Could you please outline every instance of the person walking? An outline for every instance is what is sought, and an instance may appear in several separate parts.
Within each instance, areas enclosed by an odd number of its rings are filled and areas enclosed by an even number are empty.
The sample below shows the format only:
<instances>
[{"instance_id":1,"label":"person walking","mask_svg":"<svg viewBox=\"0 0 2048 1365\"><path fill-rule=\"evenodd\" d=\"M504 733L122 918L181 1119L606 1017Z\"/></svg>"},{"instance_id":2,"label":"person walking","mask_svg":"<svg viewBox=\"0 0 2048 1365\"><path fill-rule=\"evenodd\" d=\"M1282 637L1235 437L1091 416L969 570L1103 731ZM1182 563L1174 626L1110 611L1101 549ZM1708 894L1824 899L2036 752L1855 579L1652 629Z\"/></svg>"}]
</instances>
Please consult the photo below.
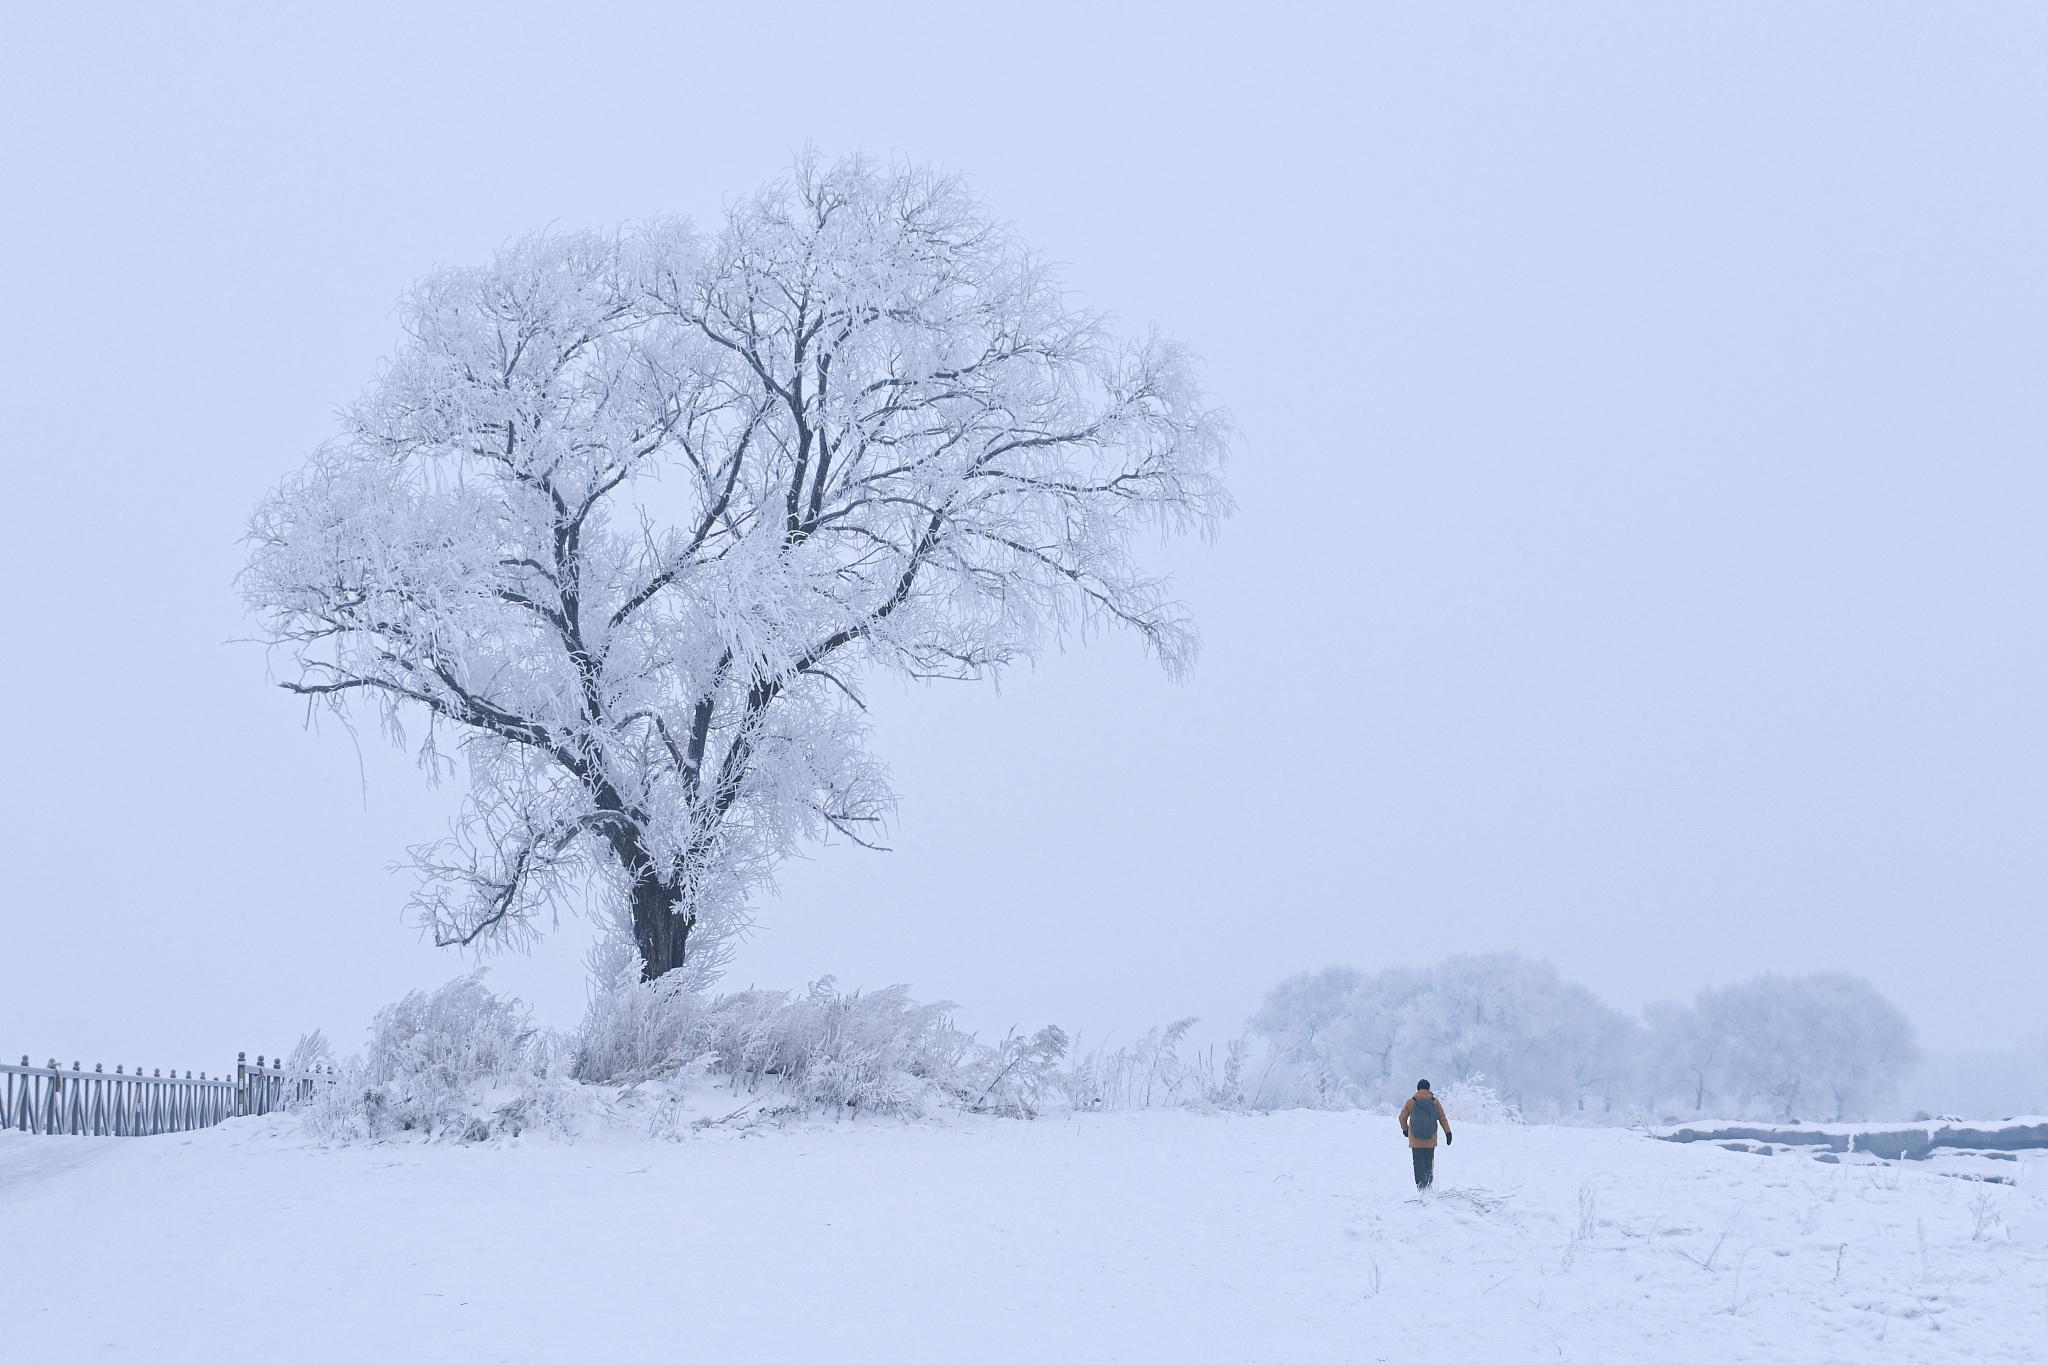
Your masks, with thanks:
<instances>
[{"instance_id":1,"label":"person walking","mask_svg":"<svg viewBox=\"0 0 2048 1365\"><path fill-rule=\"evenodd\" d=\"M1437 1129L1441 1126L1446 1146L1453 1142L1453 1135L1441 1101L1434 1096L1427 1078L1417 1081L1416 1093L1407 1100L1399 1114L1400 1128L1410 1147L1416 1186L1419 1191L1428 1189L1432 1184Z\"/></svg>"}]
</instances>

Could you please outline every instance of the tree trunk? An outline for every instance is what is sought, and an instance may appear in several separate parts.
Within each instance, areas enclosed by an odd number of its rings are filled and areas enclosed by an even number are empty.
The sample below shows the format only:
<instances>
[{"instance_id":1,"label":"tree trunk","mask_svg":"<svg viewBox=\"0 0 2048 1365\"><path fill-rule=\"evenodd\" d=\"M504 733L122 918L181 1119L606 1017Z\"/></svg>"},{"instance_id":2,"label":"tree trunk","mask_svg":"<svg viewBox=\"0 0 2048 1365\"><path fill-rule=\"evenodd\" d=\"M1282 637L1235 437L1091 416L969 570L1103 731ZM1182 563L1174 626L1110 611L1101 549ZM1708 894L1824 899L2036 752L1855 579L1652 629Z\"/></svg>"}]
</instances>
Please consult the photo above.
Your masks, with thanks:
<instances>
[{"instance_id":1,"label":"tree trunk","mask_svg":"<svg viewBox=\"0 0 2048 1365\"><path fill-rule=\"evenodd\" d=\"M650 870L643 870L631 887L631 905L634 934L643 966L643 981L652 981L684 964L690 918L682 913L683 889L658 877Z\"/></svg>"}]
</instances>

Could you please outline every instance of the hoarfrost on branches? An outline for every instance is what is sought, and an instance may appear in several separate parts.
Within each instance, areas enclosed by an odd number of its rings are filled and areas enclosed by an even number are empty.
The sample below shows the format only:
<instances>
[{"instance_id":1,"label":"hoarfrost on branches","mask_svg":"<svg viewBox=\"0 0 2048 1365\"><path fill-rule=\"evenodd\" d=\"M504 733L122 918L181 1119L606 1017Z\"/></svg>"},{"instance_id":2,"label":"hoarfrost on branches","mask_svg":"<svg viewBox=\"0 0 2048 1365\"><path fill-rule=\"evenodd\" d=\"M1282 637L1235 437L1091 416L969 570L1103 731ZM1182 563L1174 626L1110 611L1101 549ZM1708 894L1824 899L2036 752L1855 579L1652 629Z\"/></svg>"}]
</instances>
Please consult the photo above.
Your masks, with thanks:
<instances>
[{"instance_id":1,"label":"hoarfrost on branches","mask_svg":"<svg viewBox=\"0 0 2048 1365\"><path fill-rule=\"evenodd\" d=\"M1769 974L1731 986L1703 991L1689 1008L1666 1008L1655 1015L1655 1055L1665 1084L1677 1081L1697 1112L1713 1101L1731 1112L1765 1114L1782 1119L1856 1120L1880 1111L1921 1058L1913 1027L1899 1009L1864 980L1838 972L1792 977Z\"/></svg>"},{"instance_id":2,"label":"hoarfrost on branches","mask_svg":"<svg viewBox=\"0 0 2048 1365\"><path fill-rule=\"evenodd\" d=\"M1912 1027L1900 1011L1868 982L1848 975L1766 976L1703 992L1692 1005L1651 1004L1645 1025L1607 1005L1544 962L1498 953L1454 956L1422 971L1396 969L1367 974L1343 967L1290 977L1273 988L1251 1025L1291 1070L1292 1103L1319 1104L1395 1104L1417 1077L1475 1086L1482 1075L1504 1104L1542 1116L1600 1117L1667 1109L1796 1119L1858 1119L1881 1112L1920 1059Z\"/></svg>"},{"instance_id":3,"label":"hoarfrost on branches","mask_svg":"<svg viewBox=\"0 0 2048 1365\"><path fill-rule=\"evenodd\" d=\"M312 1132L321 1139L340 1142L373 1139L403 1132L475 1140L518 1131L536 1108L568 1108L556 1048L521 1001L490 991L480 968L430 991L416 990L377 1013L366 1052L347 1061L333 1085L316 1087L307 1111Z\"/></svg>"},{"instance_id":4,"label":"hoarfrost on branches","mask_svg":"<svg viewBox=\"0 0 2048 1365\"><path fill-rule=\"evenodd\" d=\"M529 934L587 883L609 904L617 951L649 979L687 965L693 985L713 977L774 868L803 843L837 836L875 845L895 797L865 741L863 679L880 670L917 678L986 679L1047 643L1110 625L1134 630L1170 674L1185 671L1196 649L1189 617L1129 550L1139 530L1210 532L1229 508L1219 474L1229 435L1184 346L1157 334L1129 340L1069 302L1056 274L951 178L923 169L811 157L736 207L708 240L680 221L522 239L485 266L430 275L406 299L402 348L324 446L256 510L244 590L291 691L341 711L362 705L436 777L466 767L468 795L448 838L412 849L418 917L442 945L497 944Z\"/></svg>"},{"instance_id":5,"label":"hoarfrost on branches","mask_svg":"<svg viewBox=\"0 0 2048 1365\"><path fill-rule=\"evenodd\" d=\"M1273 988L1251 1025L1296 1066L1321 1103L1397 1104L1419 1076L1437 1074L1448 1083L1482 1075L1494 1077L1507 1102L1557 1113L1582 1110L1593 1097L1603 1113L1623 1086L1633 1048L1632 1025L1581 987L1563 980L1550 964L1502 953L1452 956L1424 972L1397 968L1369 974L1341 967L1289 978Z\"/></svg>"}]
</instances>

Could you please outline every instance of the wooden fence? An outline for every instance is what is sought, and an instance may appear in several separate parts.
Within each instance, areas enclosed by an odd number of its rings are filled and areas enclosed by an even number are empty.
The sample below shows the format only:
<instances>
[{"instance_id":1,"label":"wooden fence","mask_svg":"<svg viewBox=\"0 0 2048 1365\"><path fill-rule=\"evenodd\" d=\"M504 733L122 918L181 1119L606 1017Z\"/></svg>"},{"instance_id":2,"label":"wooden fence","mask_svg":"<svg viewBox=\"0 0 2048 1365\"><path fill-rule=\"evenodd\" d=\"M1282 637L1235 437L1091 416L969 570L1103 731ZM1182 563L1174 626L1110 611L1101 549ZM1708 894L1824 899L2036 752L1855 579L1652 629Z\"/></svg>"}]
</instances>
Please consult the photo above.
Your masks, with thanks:
<instances>
[{"instance_id":1,"label":"wooden fence","mask_svg":"<svg viewBox=\"0 0 2048 1365\"><path fill-rule=\"evenodd\" d=\"M0 1128L39 1134L95 1136L143 1136L211 1127L234 1117L264 1114L310 1097L316 1087L336 1080L333 1068L315 1072L287 1073L280 1058L267 1064L261 1054L252 1065L242 1053L232 1076L163 1075L160 1070L144 1075L140 1066L129 1072L119 1065L109 1074L98 1064L88 1073L75 1060L67 1071L53 1058L43 1067L32 1066L25 1054L18 1065L0 1064Z\"/></svg>"}]
</instances>

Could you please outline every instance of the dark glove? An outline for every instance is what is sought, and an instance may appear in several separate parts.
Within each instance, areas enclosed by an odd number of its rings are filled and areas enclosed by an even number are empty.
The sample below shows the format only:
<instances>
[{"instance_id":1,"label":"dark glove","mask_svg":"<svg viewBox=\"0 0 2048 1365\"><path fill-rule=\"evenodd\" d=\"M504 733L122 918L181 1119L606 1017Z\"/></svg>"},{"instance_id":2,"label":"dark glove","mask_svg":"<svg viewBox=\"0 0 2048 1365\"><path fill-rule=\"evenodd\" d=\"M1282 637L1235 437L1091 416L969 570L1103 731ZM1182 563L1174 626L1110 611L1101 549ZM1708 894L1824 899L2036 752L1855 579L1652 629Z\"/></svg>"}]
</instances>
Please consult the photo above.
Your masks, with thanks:
<instances>
[{"instance_id":1,"label":"dark glove","mask_svg":"<svg viewBox=\"0 0 2048 1365\"><path fill-rule=\"evenodd\" d=\"M1447 1146L1453 1144L1454 1140L1454 1134L1446 1128L1445 1133L1445 1141Z\"/></svg>"}]
</instances>

